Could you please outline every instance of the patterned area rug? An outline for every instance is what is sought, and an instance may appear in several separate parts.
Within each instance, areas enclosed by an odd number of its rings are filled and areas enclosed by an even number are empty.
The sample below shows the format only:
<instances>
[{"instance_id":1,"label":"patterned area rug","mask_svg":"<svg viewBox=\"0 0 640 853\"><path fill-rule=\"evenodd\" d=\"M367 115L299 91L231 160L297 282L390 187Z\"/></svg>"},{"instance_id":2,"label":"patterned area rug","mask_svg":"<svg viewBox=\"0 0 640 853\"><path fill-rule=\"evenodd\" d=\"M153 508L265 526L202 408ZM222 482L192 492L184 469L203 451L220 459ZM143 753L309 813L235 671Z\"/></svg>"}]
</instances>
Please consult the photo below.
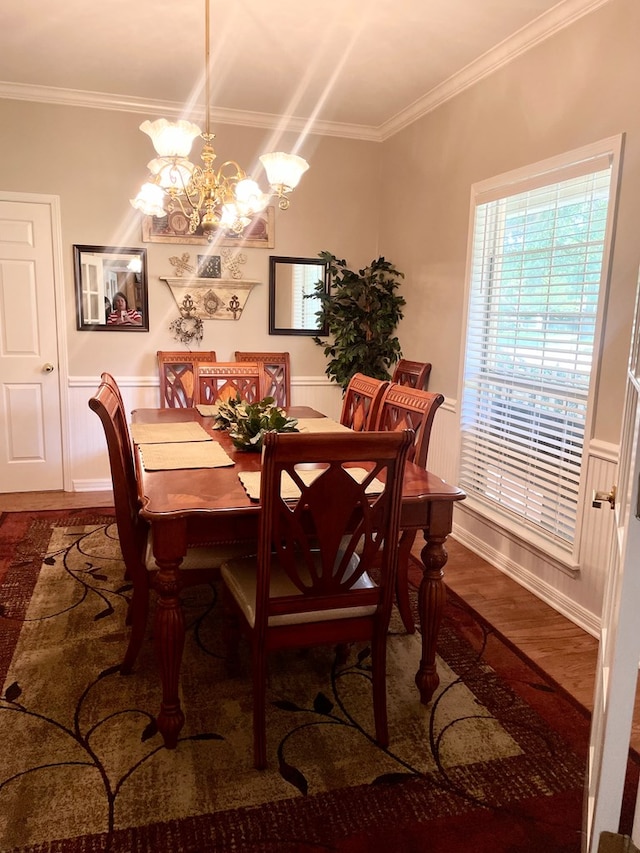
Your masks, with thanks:
<instances>
[{"instance_id":1,"label":"patterned area rug","mask_svg":"<svg viewBox=\"0 0 640 853\"><path fill-rule=\"evenodd\" d=\"M192 853L210 851L451 851L579 851L582 798L589 719L585 711L509 645L457 597L450 592L439 643L440 687L430 707L421 706L413 680L420 658L419 636L404 634L399 617L393 620L389 641L388 692L390 747L382 750L374 743L369 658L366 647L354 647L347 665L337 666L331 649L293 650L272 655L268 693L268 770L256 772L252 763L251 696L248 658L235 678L227 676L221 641L222 607L216 585L190 589L183 600L189 624L180 684L186 721L177 750L165 750L153 720L161 702L150 631L133 674L123 678L117 670L127 641L124 616L131 589L125 578L113 516L102 510L8 514L0 526L0 786L0 847L1 851Z\"/></svg>"}]
</instances>

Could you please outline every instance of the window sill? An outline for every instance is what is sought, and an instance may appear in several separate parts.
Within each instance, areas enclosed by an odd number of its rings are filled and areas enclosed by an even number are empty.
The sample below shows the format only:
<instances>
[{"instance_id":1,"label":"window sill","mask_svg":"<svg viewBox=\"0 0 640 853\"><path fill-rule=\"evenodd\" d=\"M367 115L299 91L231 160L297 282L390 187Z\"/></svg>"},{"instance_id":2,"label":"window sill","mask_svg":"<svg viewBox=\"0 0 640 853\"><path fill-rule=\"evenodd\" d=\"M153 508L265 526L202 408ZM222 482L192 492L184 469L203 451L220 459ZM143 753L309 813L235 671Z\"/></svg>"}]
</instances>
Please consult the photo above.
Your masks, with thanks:
<instances>
[{"instance_id":1,"label":"window sill","mask_svg":"<svg viewBox=\"0 0 640 853\"><path fill-rule=\"evenodd\" d=\"M573 578L577 578L580 574L580 567L570 546L565 548L558 544L557 540L552 540L524 526L522 522L506 513L501 513L475 497L468 495L466 500L459 505L459 510L479 520L500 535L508 539L537 557L542 558L553 567Z\"/></svg>"}]
</instances>

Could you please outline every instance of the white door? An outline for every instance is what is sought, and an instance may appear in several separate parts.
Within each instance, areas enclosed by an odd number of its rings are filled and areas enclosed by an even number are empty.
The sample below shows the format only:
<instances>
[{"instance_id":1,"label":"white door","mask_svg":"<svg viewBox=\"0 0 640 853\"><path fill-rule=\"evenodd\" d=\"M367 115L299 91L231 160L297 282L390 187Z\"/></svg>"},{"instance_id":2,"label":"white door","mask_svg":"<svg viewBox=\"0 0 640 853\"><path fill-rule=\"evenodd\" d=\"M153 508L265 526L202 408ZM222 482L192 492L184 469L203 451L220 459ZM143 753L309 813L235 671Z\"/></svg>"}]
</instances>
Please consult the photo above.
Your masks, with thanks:
<instances>
[{"instance_id":1,"label":"white door","mask_svg":"<svg viewBox=\"0 0 640 853\"><path fill-rule=\"evenodd\" d=\"M63 468L58 329L56 297L56 269L54 245L58 236L50 202L15 201L10 193L0 193L0 492L15 492L62 489L64 484Z\"/></svg>"},{"instance_id":2,"label":"white door","mask_svg":"<svg viewBox=\"0 0 640 853\"><path fill-rule=\"evenodd\" d=\"M586 812L586 851L597 853L601 831L617 833L618 829L640 657L640 511L638 489L640 468L640 287L629 363L620 447L617 494L615 498L616 532L603 610L590 745L588 798ZM636 845L640 845L640 820L637 807L633 839Z\"/></svg>"}]
</instances>

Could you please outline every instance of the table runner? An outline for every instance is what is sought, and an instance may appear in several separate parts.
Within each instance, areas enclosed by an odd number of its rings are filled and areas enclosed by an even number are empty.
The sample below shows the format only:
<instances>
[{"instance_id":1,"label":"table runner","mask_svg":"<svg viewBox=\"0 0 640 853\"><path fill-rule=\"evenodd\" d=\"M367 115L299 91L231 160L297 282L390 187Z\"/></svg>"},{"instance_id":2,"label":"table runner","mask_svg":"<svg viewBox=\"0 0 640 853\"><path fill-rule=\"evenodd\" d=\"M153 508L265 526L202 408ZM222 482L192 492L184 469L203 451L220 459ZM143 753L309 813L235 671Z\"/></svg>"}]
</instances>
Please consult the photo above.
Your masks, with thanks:
<instances>
[{"instance_id":1,"label":"table runner","mask_svg":"<svg viewBox=\"0 0 640 853\"><path fill-rule=\"evenodd\" d=\"M184 442L165 444L145 444L139 445L143 465L146 471L197 468L210 468L230 466L235 464L218 442L212 440L205 442Z\"/></svg>"}]
</instances>

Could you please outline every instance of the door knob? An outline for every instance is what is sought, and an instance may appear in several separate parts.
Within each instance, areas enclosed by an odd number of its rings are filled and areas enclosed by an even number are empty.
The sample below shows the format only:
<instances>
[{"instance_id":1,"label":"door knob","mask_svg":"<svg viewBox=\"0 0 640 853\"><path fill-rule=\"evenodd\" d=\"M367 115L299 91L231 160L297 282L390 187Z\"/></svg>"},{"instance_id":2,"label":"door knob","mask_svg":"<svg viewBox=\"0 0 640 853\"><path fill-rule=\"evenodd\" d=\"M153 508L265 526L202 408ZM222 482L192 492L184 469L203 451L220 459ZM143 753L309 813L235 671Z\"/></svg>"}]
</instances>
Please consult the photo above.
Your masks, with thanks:
<instances>
[{"instance_id":1,"label":"door knob","mask_svg":"<svg viewBox=\"0 0 640 853\"><path fill-rule=\"evenodd\" d=\"M50 373L54 371L54 365L50 363L45 363L42 369L44 373Z\"/></svg>"},{"instance_id":2,"label":"door knob","mask_svg":"<svg viewBox=\"0 0 640 853\"><path fill-rule=\"evenodd\" d=\"M614 484L609 492L594 490L592 496L592 506L595 508L601 508L603 500L609 502L611 510L615 509L616 487Z\"/></svg>"}]
</instances>

